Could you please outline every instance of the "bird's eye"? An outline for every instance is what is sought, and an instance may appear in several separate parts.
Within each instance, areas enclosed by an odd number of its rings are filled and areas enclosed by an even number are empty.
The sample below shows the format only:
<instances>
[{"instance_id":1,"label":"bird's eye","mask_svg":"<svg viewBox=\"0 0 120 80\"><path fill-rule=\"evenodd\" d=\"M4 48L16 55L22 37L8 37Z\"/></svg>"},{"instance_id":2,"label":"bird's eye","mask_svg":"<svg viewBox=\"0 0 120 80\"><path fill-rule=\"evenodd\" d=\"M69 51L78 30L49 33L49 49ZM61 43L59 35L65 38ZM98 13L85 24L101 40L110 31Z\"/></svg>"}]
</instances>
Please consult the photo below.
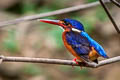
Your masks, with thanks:
<instances>
[{"instance_id":1,"label":"bird's eye","mask_svg":"<svg viewBox=\"0 0 120 80\"><path fill-rule=\"evenodd\" d=\"M61 23L67 26L71 25L70 24L70 23L64 20L61 20Z\"/></svg>"},{"instance_id":2,"label":"bird's eye","mask_svg":"<svg viewBox=\"0 0 120 80\"><path fill-rule=\"evenodd\" d=\"M67 22L65 22L65 24L66 26L71 25Z\"/></svg>"},{"instance_id":3,"label":"bird's eye","mask_svg":"<svg viewBox=\"0 0 120 80\"><path fill-rule=\"evenodd\" d=\"M64 20L64 25L69 26L71 25L69 22L65 21Z\"/></svg>"}]
</instances>

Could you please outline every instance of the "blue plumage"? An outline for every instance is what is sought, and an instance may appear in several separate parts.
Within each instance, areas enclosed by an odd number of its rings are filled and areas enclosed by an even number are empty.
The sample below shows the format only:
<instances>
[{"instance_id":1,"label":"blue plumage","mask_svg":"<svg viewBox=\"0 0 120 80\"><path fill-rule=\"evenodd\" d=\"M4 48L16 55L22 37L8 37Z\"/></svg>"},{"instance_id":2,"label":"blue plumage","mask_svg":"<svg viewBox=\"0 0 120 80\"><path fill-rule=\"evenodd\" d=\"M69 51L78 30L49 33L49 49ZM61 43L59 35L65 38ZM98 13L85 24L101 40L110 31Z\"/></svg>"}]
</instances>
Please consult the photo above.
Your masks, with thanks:
<instances>
[{"instance_id":1,"label":"blue plumage","mask_svg":"<svg viewBox=\"0 0 120 80\"><path fill-rule=\"evenodd\" d=\"M81 35L87 38L89 42L91 47L93 46L95 49L102 57L107 58L109 57L106 55L106 53L101 45L100 45L94 40L85 32L81 32Z\"/></svg>"},{"instance_id":2,"label":"blue plumage","mask_svg":"<svg viewBox=\"0 0 120 80\"><path fill-rule=\"evenodd\" d=\"M70 31L72 32L67 32L66 35L66 39L69 45L73 46L72 47L76 52L79 56L82 55L88 55L91 50L90 47L89 40L88 42L87 38L84 38L86 37L79 35L81 34L76 32Z\"/></svg>"},{"instance_id":3,"label":"blue plumage","mask_svg":"<svg viewBox=\"0 0 120 80\"><path fill-rule=\"evenodd\" d=\"M65 21L69 23L75 28L79 30L84 31L84 27L83 26L79 21L72 19L64 18L66 19L62 19Z\"/></svg>"}]
</instances>

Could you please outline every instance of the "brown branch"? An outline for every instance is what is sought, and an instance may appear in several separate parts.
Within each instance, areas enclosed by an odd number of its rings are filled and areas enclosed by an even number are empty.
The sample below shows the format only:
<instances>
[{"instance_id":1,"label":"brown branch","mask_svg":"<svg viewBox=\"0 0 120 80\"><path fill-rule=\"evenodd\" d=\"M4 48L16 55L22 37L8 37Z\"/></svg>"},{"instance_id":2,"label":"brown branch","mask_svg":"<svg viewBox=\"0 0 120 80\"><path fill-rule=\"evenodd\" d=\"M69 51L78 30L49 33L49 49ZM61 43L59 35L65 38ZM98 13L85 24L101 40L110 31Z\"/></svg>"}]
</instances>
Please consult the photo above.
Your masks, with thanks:
<instances>
[{"instance_id":1,"label":"brown branch","mask_svg":"<svg viewBox=\"0 0 120 80\"><path fill-rule=\"evenodd\" d=\"M90 3L81 5L79 5L67 8L61 9L58 10L45 13L38 14L30 16L27 16L19 18L12 20L0 22L0 27L3 27L8 25L20 23L21 22L34 20L44 17L56 15L66 13L77 11L82 10L88 9L99 5L101 4L97 1L97 2ZM108 2L110 1L105 1Z\"/></svg>"},{"instance_id":2,"label":"brown branch","mask_svg":"<svg viewBox=\"0 0 120 80\"><path fill-rule=\"evenodd\" d=\"M70 60L66 60L54 59L40 58L36 58L24 57L10 57L0 56L1 62L1 63L4 62L24 62L37 63L41 63L52 64L67 65L79 66L88 67L95 68L105 65L113 63L120 61L120 56L115 57L108 59L100 61L99 60L99 64L94 63L90 63L84 64L86 63L79 62L79 65L78 65L74 62Z\"/></svg>"}]
</instances>

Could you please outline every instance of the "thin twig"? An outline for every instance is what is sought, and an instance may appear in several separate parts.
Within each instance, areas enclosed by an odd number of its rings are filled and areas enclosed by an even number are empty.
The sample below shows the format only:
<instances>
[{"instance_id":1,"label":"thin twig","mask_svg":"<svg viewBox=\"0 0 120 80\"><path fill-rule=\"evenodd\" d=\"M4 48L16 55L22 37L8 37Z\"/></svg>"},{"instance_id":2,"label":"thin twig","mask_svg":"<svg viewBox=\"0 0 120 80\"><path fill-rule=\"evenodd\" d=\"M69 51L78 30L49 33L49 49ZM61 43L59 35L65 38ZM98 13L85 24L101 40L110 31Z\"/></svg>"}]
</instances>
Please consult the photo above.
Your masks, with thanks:
<instances>
[{"instance_id":1,"label":"thin twig","mask_svg":"<svg viewBox=\"0 0 120 80\"><path fill-rule=\"evenodd\" d=\"M111 0L111 2L115 3L114 4L120 8L120 3L115 0Z\"/></svg>"},{"instance_id":2,"label":"thin twig","mask_svg":"<svg viewBox=\"0 0 120 80\"><path fill-rule=\"evenodd\" d=\"M30 16L27 16L19 18L12 20L0 22L0 27L3 27L8 25L20 23L21 22L34 20L44 17L56 15L61 14L72 12L80 10L84 10L87 9L100 5L99 1L95 2L81 5L79 5L67 8L61 9L58 10L45 13L38 14ZM111 1L107 1L105 2L109 2Z\"/></svg>"},{"instance_id":3,"label":"thin twig","mask_svg":"<svg viewBox=\"0 0 120 80\"><path fill-rule=\"evenodd\" d=\"M117 25L109 12L104 4L105 3L101 0L99 0L101 4L108 16L116 30L119 35L120 33L120 31Z\"/></svg>"},{"instance_id":4,"label":"thin twig","mask_svg":"<svg viewBox=\"0 0 120 80\"><path fill-rule=\"evenodd\" d=\"M120 61L120 56L115 57L108 59L100 61L99 60L99 64L93 63L89 63L87 64L80 62L79 65L74 62L70 60L66 60L54 59L40 58L36 58L24 57L10 57L0 56L0 59L2 59L2 62L23 62L36 63L40 63L53 64L66 65L80 66L87 67L95 68L105 65L113 63Z\"/></svg>"}]
</instances>

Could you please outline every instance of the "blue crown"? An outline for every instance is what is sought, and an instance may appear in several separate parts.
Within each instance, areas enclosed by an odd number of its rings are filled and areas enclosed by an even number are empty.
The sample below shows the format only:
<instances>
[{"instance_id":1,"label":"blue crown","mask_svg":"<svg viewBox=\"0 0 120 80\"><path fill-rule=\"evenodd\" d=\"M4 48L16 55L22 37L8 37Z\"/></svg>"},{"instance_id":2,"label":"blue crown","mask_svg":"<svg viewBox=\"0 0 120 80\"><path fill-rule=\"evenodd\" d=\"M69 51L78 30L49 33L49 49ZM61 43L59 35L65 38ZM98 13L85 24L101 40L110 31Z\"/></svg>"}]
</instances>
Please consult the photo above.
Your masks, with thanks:
<instances>
[{"instance_id":1,"label":"blue crown","mask_svg":"<svg viewBox=\"0 0 120 80\"><path fill-rule=\"evenodd\" d=\"M66 19L62 19L65 21L70 23L73 27L74 28L78 29L79 30L84 31L84 27L83 27L82 23L79 22L79 21L72 19L64 18Z\"/></svg>"}]
</instances>

